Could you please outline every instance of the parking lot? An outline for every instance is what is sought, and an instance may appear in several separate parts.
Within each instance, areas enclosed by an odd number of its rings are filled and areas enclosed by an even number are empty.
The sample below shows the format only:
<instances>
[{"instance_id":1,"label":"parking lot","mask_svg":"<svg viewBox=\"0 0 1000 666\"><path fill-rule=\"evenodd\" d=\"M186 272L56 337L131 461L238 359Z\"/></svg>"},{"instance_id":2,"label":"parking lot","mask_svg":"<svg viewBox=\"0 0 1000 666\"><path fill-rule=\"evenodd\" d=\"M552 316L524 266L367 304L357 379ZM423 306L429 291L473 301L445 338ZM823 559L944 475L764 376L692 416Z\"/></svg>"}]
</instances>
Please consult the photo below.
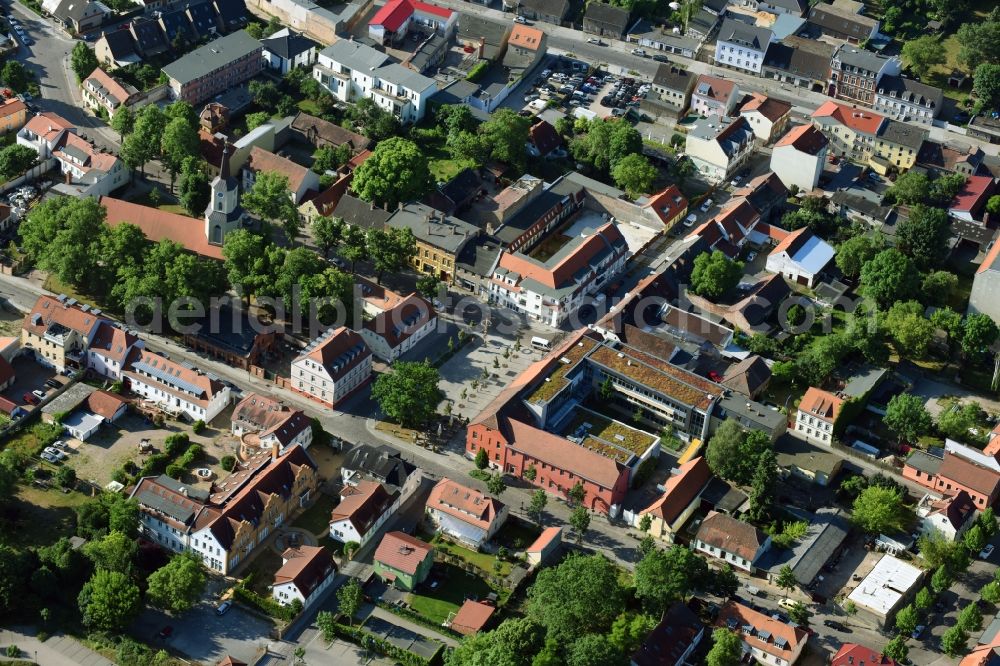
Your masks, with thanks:
<instances>
[{"instance_id":1,"label":"parking lot","mask_svg":"<svg viewBox=\"0 0 1000 666\"><path fill-rule=\"evenodd\" d=\"M15 382L1 394L17 405L27 410L34 409L40 399L38 395L32 392L38 391L47 395L52 389L44 384L48 381L58 376L53 368L44 366L35 361L33 355L20 355L11 362L15 375ZM59 377L60 382L65 381L65 377Z\"/></svg>"}]
</instances>

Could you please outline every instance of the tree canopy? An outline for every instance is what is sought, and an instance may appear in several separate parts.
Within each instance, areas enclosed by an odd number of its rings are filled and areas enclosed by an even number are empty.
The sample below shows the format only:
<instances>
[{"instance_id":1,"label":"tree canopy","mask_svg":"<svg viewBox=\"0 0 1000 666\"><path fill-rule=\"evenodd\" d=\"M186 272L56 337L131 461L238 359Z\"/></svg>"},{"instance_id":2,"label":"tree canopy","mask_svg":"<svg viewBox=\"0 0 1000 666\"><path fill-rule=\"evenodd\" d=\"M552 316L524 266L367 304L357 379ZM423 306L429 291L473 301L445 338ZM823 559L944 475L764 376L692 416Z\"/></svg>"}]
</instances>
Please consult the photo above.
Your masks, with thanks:
<instances>
[{"instance_id":1,"label":"tree canopy","mask_svg":"<svg viewBox=\"0 0 1000 666\"><path fill-rule=\"evenodd\" d=\"M860 493L853 503L852 520L860 529L870 534L876 534L900 530L905 527L908 515L908 511L903 502L903 495L899 490L887 488L882 486L869 486Z\"/></svg>"},{"instance_id":2,"label":"tree canopy","mask_svg":"<svg viewBox=\"0 0 1000 666\"><path fill-rule=\"evenodd\" d=\"M177 613L187 611L195 605L203 593L207 579L199 557L192 553L188 552L174 555L166 565L153 572L148 578L147 594L149 601L158 607Z\"/></svg>"},{"instance_id":3,"label":"tree canopy","mask_svg":"<svg viewBox=\"0 0 1000 666\"><path fill-rule=\"evenodd\" d=\"M117 571L98 569L93 576L83 587L78 598L82 621L85 626L94 629L113 631L122 629L129 624L141 608L140 591L127 574Z\"/></svg>"},{"instance_id":4,"label":"tree canopy","mask_svg":"<svg viewBox=\"0 0 1000 666\"><path fill-rule=\"evenodd\" d=\"M528 592L527 616L546 629L548 635L563 642L570 642L587 633L606 631L620 612L624 599L617 568L600 555L585 556L572 554L557 566L543 569L539 572L533 585Z\"/></svg>"},{"instance_id":5,"label":"tree canopy","mask_svg":"<svg viewBox=\"0 0 1000 666\"><path fill-rule=\"evenodd\" d=\"M352 187L359 197L367 201L383 205L387 209L395 208L399 202L405 202L417 199L425 193L430 184L431 180L426 157L416 144L406 139L395 137L380 141L370 157L355 170Z\"/></svg>"},{"instance_id":6,"label":"tree canopy","mask_svg":"<svg viewBox=\"0 0 1000 666\"><path fill-rule=\"evenodd\" d=\"M718 250L708 253L701 253L695 259L691 279L692 290L697 294L710 299L718 298L738 283L743 271L743 263L730 260L725 254Z\"/></svg>"},{"instance_id":7,"label":"tree canopy","mask_svg":"<svg viewBox=\"0 0 1000 666\"><path fill-rule=\"evenodd\" d=\"M443 394L438 385L441 378L437 369L426 363L398 361L392 365L391 371L379 376L372 389L372 397L378 404L387 417L406 426L418 426L427 423L435 413Z\"/></svg>"},{"instance_id":8,"label":"tree canopy","mask_svg":"<svg viewBox=\"0 0 1000 666\"><path fill-rule=\"evenodd\" d=\"M916 267L908 257L894 247L882 251L863 265L861 272L861 282L863 293L881 307L886 308L899 300L906 300L915 294L920 284L920 275Z\"/></svg>"},{"instance_id":9,"label":"tree canopy","mask_svg":"<svg viewBox=\"0 0 1000 666\"><path fill-rule=\"evenodd\" d=\"M705 559L688 548L680 545L674 545L668 550L653 549L636 565L635 576L636 595L643 603L645 610L658 617L675 602L683 600L697 591L704 589L710 581L708 567Z\"/></svg>"},{"instance_id":10,"label":"tree canopy","mask_svg":"<svg viewBox=\"0 0 1000 666\"><path fill-rule=\"evenodd\" d=\"M892 397L888 403L883 421L898 437L901 441L916 442L919 437L928 433L933 425L931 416L924 404L923 398L907 393L902 393Z\"/></svg>"},{"instance_id":11,"label":"tree canopy","mask_svg":"<svg viewBox=\"0 0 1000 666\"><path fill-rule=\"evenodd\" d=\"M706 454L706 461L714 473L725 479L741 485L746 485L751 482L761 454L772 449L770 439L763 431L745 432L736 419L727 419L719 427L709 441Z\"/></svg>"}]
</instances>

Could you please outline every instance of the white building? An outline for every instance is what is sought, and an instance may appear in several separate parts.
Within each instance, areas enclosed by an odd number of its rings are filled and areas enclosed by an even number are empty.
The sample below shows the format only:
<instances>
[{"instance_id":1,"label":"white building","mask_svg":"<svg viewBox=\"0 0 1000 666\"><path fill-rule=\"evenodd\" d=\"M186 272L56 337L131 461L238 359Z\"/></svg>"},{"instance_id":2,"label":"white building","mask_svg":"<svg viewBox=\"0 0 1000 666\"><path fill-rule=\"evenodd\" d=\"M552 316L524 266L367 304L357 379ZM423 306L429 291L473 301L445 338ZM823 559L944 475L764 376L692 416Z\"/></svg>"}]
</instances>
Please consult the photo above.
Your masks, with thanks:
<instances>
[{"instance_id":1,"label":"white building","mask_svg":"<svg viewBox=\"0 0 1000 666\"><path fill-rule=\"evenodd\" d=\"M72 437L81 441L85 441L92 435L97 432L104 420L102 417L96 415L83 410L77 410L63 419L61 423L66 430Z\"/></svg>"},{"instance_id":2,"label":"white building","mask_svg":"<svg viewBox=\"0 0 1000 666\"><path fill-rule=\"evenodd\" d=\"M761 557L771 546L771 537L761 531L754 526L725 514L712 511L702 522L693 542L694 548L712 557L720 559L752 575L756 570Z\"/></svg>"},{"instance_id":3,"label":"white building","mask_svg":"<svg viewBox=\"0 0 1000 666\"><path fill-rule=\"evenodd\" d=\"M829 145L829 141L823 133L814 126L806 124L793 127L773 147L770 163L771 169L788 189L797 186L800 191L809 192L817 187L827 159Z\"/></svg>"},{"instance_id":4,"label":"white building","mask_svg":"<svg viewBox=\"0 0 1000 666\"><path fill-rule=\"evenodd\" d=\"M859 614L885 627L890 626L896 612L908 602L920 584L923 574L921 569L890 555L884 555L849 595L847 599L854 603Z\"/></svg>"},{"instance_id":5,"label":"white building","mask_svg":"<svg viewBox=\"0 0 1000 666\"><path fill-rule=\"evenodd\" d=\"M421 340L434 331L438 320L435 311L429 302L414 293L410 295L393 307L380 313L364 322L363 327L358 331L374 355L384 361L391 363L418 344Z\"/></svg>"},{"instance_id":6,"label":"white building","mask_svg":"<svg viewBox=\"0 0 1000 666\"><path fill-rule=\"evenodd\" d=\"M318 55L316 43L300 34L293 31L288 28L284 28L261 40L263 47L263 58L268 68L282 75L297 67L310 68L316 63Z\"/></svg>"},{"instance_id":7,"label":"white building","mask_svg":"<svg viewBox=\"0 0 1000 666\"><path fill-rule=\"evenodd\" d=\"M87 353L87 368L107 378L117 381L122 380L122 372L133 349L144 349L144 342L131 333L115 325L109 321L102 321L90 343ZM91 310L95 314L100 314L99 310Z\"/></svg>"},{"instance_id":8,"label":"white building","mask_svg":"<svg viewBox=\"0 0 1000 666\"><path fill-rule=\"evenodd\" d=\"M382 108L391 113L404 124L416 123L423 118L428 100L438 90L435 81L392 61L389 56L365 45L348 40L340 40L322 51L313 70L313 76L341 102L354 102L366 98L372 99Z\"/></svg>"},{"instance_id":9,"label":"white building","mask_svg":"<svg viewBox=\"0 0 1000 666\"><path fill-rule=\"evenodd\" d=\"M942 498L929 493L924 495L917 507L916 512L917 516L920 520L920 532L928 536L938 533L951 541L955 541L960 538L967 528L971 526L977 515L975 503L966 491L958 491L956 494Z\"/></svg>"},{"instance_id":10,"label":"white building","mask_svg":"<svg viewBox=\"0 0 1000 666\"><path fill-rule=\"evenodd\" d=\"M738 88L733 81L710 76L702 74L698 77L691 95L691 112L705 116L714 116L725 117L732 113L738 98Z\"/></svg>"},{"instance_id":11,"label":"white building","mask_svg":"<svg viewBox=\"0 0 1000 666\"><path fill-rule=\"evenodd\" d=\"M372 355L362 336L345 327L331 329L317 338L291 364L290 388L332 407L371 378L372 366Z\"/></svg>"},{"instance_id":12,"label":"white building","mask_svg":"<svg viewBox=\"0 0 1000 666\"><path fill-rule=\"evenodd\" d=\"M452 537L473 548L477 549L493 537L508 517L508 507L496 499L490 497L479 491L462 485L447 478L444 478L434 486L427 500L426 509L427 516L440 532Z\"/></svg>"},{"instance_id":13,"label":"white building","mask_svg":"<svg viewBox=\"0 0 1000 666\"><path fill-rule=\"evenodd\" d=\"M243 438L245 443L255 446L261 450L270 450L276 443L281 451L297 445L305 449L312 443L313 435L311 420L300 410L294 410L273 397L251 392L239 402L233 410L231 427L233 435Z\"/></svg>"},{"instance_id":14,"label":"white building","mask_svg":"<svg viewBox=\"0 0 1000 666\"><path fill-rule=\"evenodd\" d=\"M718 34L715 55L715 61L718 65L745 71L760 75L768 46L774 37L770 29L755 26L738 20L727 18L723 22Z\"/></svg>"},{"instance_id":15,"label":"white building","mask_svg":"<svg viewBox=\"0 0 1000 666\"><path fill-rule=\"evenodd\" d=\"M740 108L740 115L748 121L755 135L761 144L771 144L784 133L790 118L792 106L790 103L758 93L752 93L751 99Z\"/></svg>"},{"instance_id":16,"label":"white building","mask_svg":"<svg viewBox=\"0 0 1000 666\"><path fill-rule=\"evenodd\" d=\"M402 40L411 31L425 31L433 32L448 39L455 31L459 14L447 8L416 0L390 0L370 19L368 28L369 38L379 44L384 45Z\"/></svg>"},{"instance_id":17,"label":"white building","mask_svg":"<svg viewBox=\"0 0 1000 666\"><path fill-rule=\"evenodd\" d=\"M274 582L272 586L272 598L282 606L290 604L297 599L303 604L303 609L309 608L334 581L336 574L336 567L330 554L324 547L301 546L286 549L282 556L283 565L274 575Z\"/></svg>"},{"instance_id":18,"label":"white building","mask_svg":"<svg viewBox=\"0 0 1000 666\"><path fill-rule=\"evenodd\" d=\"M789 281L813 288L819 275L834 257L835 251L833 247L815 235L805 226L787 235L777 244L767 257L765 268L770 272L780 274Z\"/></svg>"},{"instance_id":19,"label":"white building","mask_svg":"<svg viewBox=\"0 0 1000 666\"><path fill-rule=\"evenodd\" d=\"M699 121L687 134L685 151L700 173L710 182L719 183L729 179L748 161L755 149L756 145L754 132L745 118L740 117L733 120L725 118L711 118Z\"/></svg>"},{"instance_id":20,"label":"white building","mask_svg":"<svg viewBox=\"0 0 1000 666\"><path fill-rule=\"evenodd\" d=\"M827 391L814 387L810 387L801 400L798 407L796 419L796 430L800 436L811 442L828 446L832 443L834 426L844 402L842 398Z\"/></svg>"},{"instance_id":21,"label":"white building","mask_svg":"<svg viewBox=\"0 0 1000 666\"><path fill-rule=\"evenodd\" d=\"M167 412L187 415L192 421L201 420L208 423L227 407L231 397L230 388L214 377L202 373L193 367L177 363L152 352L142 351L140 357L123 374L131 391L154 403Z\"/></svg>"},{"instance_id":22,"label":"white building","mask_svg":"<svg viewBox=\"0 0 1000 666\"><path fill-rule=\"evenodd\" d=\"M345 486L341 493L341 502L332 510L329 533L331 538L341 543L355 542L363 546L373 537L379 533L379 529L400 507L400 492L394 489L390 491L381 483L374 481L363 481L353 486Z\"/></svg>"}]
</instances>

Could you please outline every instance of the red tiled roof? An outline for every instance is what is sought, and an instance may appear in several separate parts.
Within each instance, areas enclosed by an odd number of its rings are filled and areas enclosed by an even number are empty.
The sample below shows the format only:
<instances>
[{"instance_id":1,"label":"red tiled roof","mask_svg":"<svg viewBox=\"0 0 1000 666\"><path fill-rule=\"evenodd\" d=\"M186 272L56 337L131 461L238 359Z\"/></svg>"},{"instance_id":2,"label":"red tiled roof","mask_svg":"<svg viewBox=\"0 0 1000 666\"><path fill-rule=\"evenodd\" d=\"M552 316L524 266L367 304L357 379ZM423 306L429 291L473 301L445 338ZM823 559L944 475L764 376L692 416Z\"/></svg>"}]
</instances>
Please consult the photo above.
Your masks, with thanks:
<instances>
[{"instance_id":1,"label":"red tiled roof","mask_svg":"<svg viewBox=\"0 0 1000 666\"><path fill-rule=\"evenodd\" d=\"M147 351L142 351L139 358L134 362L140 362L160 370L165 370L168 375L182 381L193 388L201 389L201 393L197 398L188 393L183 393L176 389L167 381L141 374L133 369L123 373L134 381L157 386L159 389L205 407L213 398L215 394L223 390L223 385L218 381L195 369L170 360L163 356Z\"/></svg>"},{"instance_id":2,"label":"red tiled roof","mask_svg":"<svg viewBox=\"0 0 1000 666\"><path fill-rule=\"evenodd\" d=\"M776 255L782 252L787 252L791 256L811 237L811 233L807 227L803 227L786 235L772 250L770 255Z\"/></svg>"},{"instance_id":3,"label":"red tiled roof","mask_svg":"<svg viewBox=\"0 0 1000 666\"><path fill-rule=\"evenodd\" d=\"M346 520L350 522L360 535L365 535L373 523L386 512L399 496L399 491L388 492L382 484L375 481L362 481L352 488L348 486L343 492L348 493L332 511L331 516L331 522Z\"/></svg>"},{"instance_id":4,"label":"red tiled roof","mask_svg":"<svg viewBox=\"0 0 1000 666\"><path fill-rule=\"evenodd\" d=\"M122 406L127 404L127 401L119 396L102 390L94 390L88 397L86 401L86 408L91 412L105 418L110 421Z\"/></svg>"},{"instance_id":5,"label":"red tiled roof","mask_svg":"<svg viewBox=\"0 0 1000 666\"><path fill-rule=\"evenodd\" d=\"M544 120L540 120L532 125L529 130L529 140L538 150L542 155L546 155L559 146L562 142L561 138L552 125Z\"/></svg>"},{"instance_id":6,"label":"red tiled roof","mask_svg":"<svg viewBox=\"0 0 1000 666\"><path fill-rule=\"evenodd\" d=\"M155 243L164 240L170 240L179 244L191 252L214 259L223 260L222 247L210 244L205 234L204 220L186 216L102 195L100 202L107 211L107 222L109 226L115 227L125 223L130 223L140 228L149 240Z\"/></svg>"},{"instance_id":7,"label":"red tiled roof","mask_svg":"<svg viewBox=\"0 0 1000 666\"><path fill-rule=\"evenodd\" d=\"M254 172L276 172L285 176L288 180L289 188L292 194L296 196L303 182L309 173L309 169L296 163L289 159L253 145L250 152L248 160L245 168Z\"/></svg>"},{"instance_id":8,"label":"red tiled roof","mask_svg":"<svg viewBox=\"0 0 1000 666\"><path fill-rule=\"evenodd\" d=\"M988 196L993 189L994 182L992 177L988 176L968 176L961 191L956 195L949 208L956 211L973 211L980 203L984 198Z\"/></svg>"},{"instance_id":9,"label":"red tiled roof","mask_svg":"<svg viewBox=\"0 0 1000 666\"><path fill-rule=\"evenodd\" d=\"M17 409L18 405L4 396L0 396L0 412L9 415L16 409Z\"/></svg>"},{"instance_id":10,"label":"red tiled roof","mask_svg":"<svg viewBox=\"0 0 1000 666\"><path fill-rule=\"evenodd\" d=\"M98 84L106 89L120 104L125 105L131 95L124 86L108 74L102 68L98 67L86 78L87 81L94 79Z\"/></svg>"},{"instance_id":11,"label":"red tiled roof","mask_svg":"<svg viewBox=\"0 0 1000 666\"><path fill-rule=\"evenodd\" d=\"M721 102L727 101L732 94L736 84L732 81L702 74L697 78L693 93L705 97ZM709 86L708 94L703 95L697 92L702 83L707 83Z\"/></svg>"},{"instance_id":12,"label":"red tiled roof","mask_svg":"<svg viewBox=\"0 0 1000 666\"><path fill-rule=\"evenodd\" d=\"M797 151L816 156L829 142L825 135L813 125L806 124L797 126L791 129L775 144L775 148L786 146L793 146Z\"/></svg>"},{"instance_id":13,"label":"red tiled roof","mask_svg":"<svg viewBox=\"0 0 1000 666\"><path fill-rule=\"evenodd\" d=\"M1000 474L993 470L975 463L951 452L946 452L938 472L939 477L948 479L970 489L991 498L1000 485Z\"/></svg>"},{"instance_id":14,"label":"red tiled roof","mask_svg":"<svg viewBox=\"0 0 1000 666\"><path fill-rule=\"evenodd\" d=\"M526 549L526 553L539 552L543 550L554 540L561 537L562 528L558 527L549 527L544 529L537 539Z\"/></svg>"},{"instance_id":15,"label":"red tiled roof","mask_svg":"<svg viewBox=\"0 0 1000 666\"><path fill-rule=\"evenodd\" d=\"M433 487L428 498L426 506L428 511L435 510L449 515L456 519L484 530L488 530L505 506L497 499L490 497L479 491L462 485L448 478L444 478Z\"/></svg>"},{"instance_id":16,"label":"red tiled roof","mask_svg":"<svg viewBox=\"0 0 1000 666\"><path fill-rule=\"evenodd\" d=\"M364 322L364 327L384 339L390 348L394 349L436 317L434 309L429 302L413 292L392 309L383 311L371 319Z\"/></svg>"},{"instance_id":17,"label":"red tiled roof","mask_svg":"<svg viewBox=\"0 0 1000 666\"><path fill-rule=\"evenodd\" d=\"M721 610L715 624L718 628L734 626L733 630L747 644L790 663L802 643L808 641L808 634L802 629L780 621L736 602L729 601ZM775 638L784 639L786 647L782 648L775 644ZM744 627L750 627L750 634L744 633ZM766 640L760 637L762 633L770 637Z\"/></svg>"},{"instance_id":18,"label":"red tiled roof","mask_svg":"<svg viewBox=\"0 0 1000 666\"><path fill-rule=\"evenodd\" d=\"M843 405L844 400L829 392L815 387L810 387L801 400L797 410L831 423L835 422Z\"/></svg>"},{"instance_id":19,"label":"red tiled roof","mask_svg":"<svg viewBox=\"0 0 1000 666\"><path fill-rule=\"evenodd\" d=\"M650 200L648 205L653 211L665 224L677 217L683 211L688 207L688 201L681 192L677 185L671 185L662 191L654 195Z\"/></svg>"},{"instance_id":20,"label":"red tiled roof","mask_svg":"<svg viewBox=\"0 0 1000 666\"><path fill-rule=\"evenodd\" d=\"M402 532L394 531L386 533L375 552L374 560L394 569L411 575L415 573L424 559L433 553L433 548L428 544Z\"/></svg>"},{"instance_id":21,"label":"red tiled roof","mask_svg":"<svg viewBox=\"0 0 1000 666\"><path fill-rule=\"evenodd\" d=\"M510 447L536 460L541 461L590 481L601 488L614 489L625 468L617 463L614 459L578 445L562 437L539 429L513 418L504 418L511 434Z\"/></svg>"},{"instance_id":22,"label":"red tiled roof","mask_svg":"<svg viewBox=\"0 0 1000 666\"><path fill-rule=\"evenodd\" d=\"M42 137L45 141L50 142L54 141L62 131L76 128L71 122L52 112L43 112L36 115L26 123L25 128L33 133Z\"/></svg>"},{"instance_id":23,"label":"red tiled roof","mask_svg":"<svg viewBox=\"0 0 1000 666\"><path fill-rule=\"evenodd\" d=\"M875 135L884 120L883 116L874 113L866 109L853 108L833 101L827 101L812 113L812 118L827 117L832 117L842 124L860 133L871 135Z\"/></svg>"},{"instance_id":24,"label":"red tiled roof","mask_svg":"<svg viewBox=\"0 0 1000 666\"><path fill-rule=\"evenodd\" d=\"M753 562L761 545L768 539L767 535L752 525L734 518L727 514L712 511L703 521L697 532L696 539L706 544L720 549L725 552L734 554L749 562Z\"/></svg>"},{"instance_id":25,"label":"red tiled roof","mask_svg":"<svg viewBox=\"0 0 1000 666\"><path fill-rule=\"evenodd\" d=\"M409 17L418 11L435 15L447 19L453 14L451 10L426 3L413 0L391 0L382 7L370 20L369 25L382 25L386 30L397 31Z\"/></svg>"},{"instance_id":26,"label":"red tiled roof","mask_svg":"<svg viewBox=\"0 0 1000 666\"><path fill-rule=\"evenodd\" d=\"M522 24L515 24L508 40L508 45L523 48L530 50L537 50L542 44L544 33L542 30Z\"/></svg>"},{"instance_id":27,"label":"red tiled roof","mask_svg":"<svg viewBox=\"0 0 1000 666\"><path fill-rule=\"evenodd\" d=\"M85 312L77 305L68 305L51 296L45 295L39 297L32 309L25 317L22 327L30 333L41 337L52 324L58 324L75 331L85 338L92 333L102 320L91 312Z\"/></svg>"},{"instance_id":28,"label":"red tiled roof","mask_svg":"<svg viewBox=\"0 0 1000 666\"><path fill-rule=\"evenodd\" d=\"M304 430L311 427L311 420L300 410L294 410L280 402L276 398L255 393L251 393L238 403L233 412L232 419L234 423L238 422L256 430L261 438L274 436L282 445L286 445Z\"/></svg>"},{"instance_id":29,"label":"red tiled roof","mask_svg":"<svg viewBox=\"0 0 1000 666\"><path fill-rule=\"evenodd\" d=\"M772 122L774 122L791 112L792 105L786 102L758 93L752 93L752 99L749 101L740 109L741 113L745 112L756 111Z\"/></svg>"},{"instance_id":30,"label":"red tiled roof","mask_svg":"<svg viewBox=\"0 0 1000 666\"><path fill-rule=\"evenodd\" d=\"M563 287L571 281L574 275L603 250L627 243L615 224L609 222L586 238L557 264L551 266L534 261L516 253L502 252L499 266L520 275L522 279L530 278L552 289Z\"/></svg>"},{"instance_id":31,"label":"red tiled roof","mask_svg":"<svg viewBox=\"0 0 1000 666\"><path fill-rule=\"evenodd\" d=\"M977 274L985 272L989 270L1000 270L1000 263L998 263L998 259L1000 259L1000 239L993 241L993 246L987 254L982 263L976 271Z\"/></svg>"},{"instance_id":32,"label":"red tiled roof","mask_svg":"<svg viewBox=\"0 0 1000 666\"><path fill-rule=\"evenodd\" d=\"M452 619L450 628L463 635L469 635L477 633L484 627L496 610L494 606L478 601L467 599Z\"/></svg>"},{"instance_id":33,"label":"red tiled roof","mask_svg":"<svg viewBox=\"0 0 1000 666\"><path fill-rule=\"evenodd\" d=\"M114 325L110 322L102 322L98 328L92 341L89 346L89 351L115 361L120 364L124 363L126 356L131 348L140 338Z\"/></svg>"},{"instance_id":34,"label":"red tiled roof","mask_svg":"<svg viewBox=\"0 0 1000 666\"><path fill-rule=\"evenodd\" d=\"M669 524L673 523L676 519L691 503L712 477L707 463L703 457L697 457L679 467L677 473L672 475L665 483L663 495L649 506L641 511L640 514L652 514L659 517Z\"/></svg>"},{"instance_id":35,"label":"red tiled roof","mask_svg":"<svg viewBox=\"0 0 1000 666\"><path fill-rule=\"evenodd\" d=\"M868 647L858 644L848 643L842 645L830 663L830 666L896 666L897 662Z\"/></svg>"},{"instance_id":36,"label":"red tiled roof","mask_svg":"<svg viewBox=\"0 0 1000 666\"><path fill-rule=\"evenodd\" d=\"M16 98L11 98L0 104L0 117L4 118L17 113L26 111L26 106L24 102Z\"/></svg>"},{"instance_id":37,"label":"red tiled roof","mask_svg":"<svg viewBox=\"0 0 1000 666\"><path fill-rule=\"evenodd\" d=\"M335 330L316 345L312 350L296 359L293 363L297 363L303 359L307 358L323 366L335 381L358 365L366 358L370 356L371 352L364 340L359 334L343 326ZM353 357L349 362L334 370L331 365L347 352L359 344L363 345L364 349Z\"/></svg>"},{"instance_id":38,"label":"red tiled roof","mask_svg":"<svg viewBox=\"0 0 1000 666\"><path fill-rule=\"evenodd\" d=\"M334 562L329 552L323 547L302 546L295 548L288 548L282 555L284 563L274 575L274 585L279 585L291 582L306 597L327 578L335 572Z\"/></svg>"}]
</instances>

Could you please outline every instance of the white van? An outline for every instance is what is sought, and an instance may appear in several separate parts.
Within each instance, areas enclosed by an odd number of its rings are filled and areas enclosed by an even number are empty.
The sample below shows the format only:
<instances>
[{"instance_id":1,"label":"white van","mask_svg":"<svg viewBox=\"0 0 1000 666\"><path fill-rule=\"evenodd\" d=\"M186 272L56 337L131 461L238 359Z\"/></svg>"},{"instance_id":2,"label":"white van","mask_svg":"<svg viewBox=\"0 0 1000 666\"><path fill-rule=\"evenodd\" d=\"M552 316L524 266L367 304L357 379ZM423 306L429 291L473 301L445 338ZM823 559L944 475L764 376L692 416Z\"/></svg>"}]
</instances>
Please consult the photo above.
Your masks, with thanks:
<instances>
[{"instance_id":1,"label":"white van","mask_svg":"<svg viewBox=\"0 0 1000 666\"><path fill-rule=\"evenodd\" d=\"M536 348L546 351L551 350L551 341L547 339L537 336L533 336L531 339L531 345Z\"/></svg>"}]
</instances>

